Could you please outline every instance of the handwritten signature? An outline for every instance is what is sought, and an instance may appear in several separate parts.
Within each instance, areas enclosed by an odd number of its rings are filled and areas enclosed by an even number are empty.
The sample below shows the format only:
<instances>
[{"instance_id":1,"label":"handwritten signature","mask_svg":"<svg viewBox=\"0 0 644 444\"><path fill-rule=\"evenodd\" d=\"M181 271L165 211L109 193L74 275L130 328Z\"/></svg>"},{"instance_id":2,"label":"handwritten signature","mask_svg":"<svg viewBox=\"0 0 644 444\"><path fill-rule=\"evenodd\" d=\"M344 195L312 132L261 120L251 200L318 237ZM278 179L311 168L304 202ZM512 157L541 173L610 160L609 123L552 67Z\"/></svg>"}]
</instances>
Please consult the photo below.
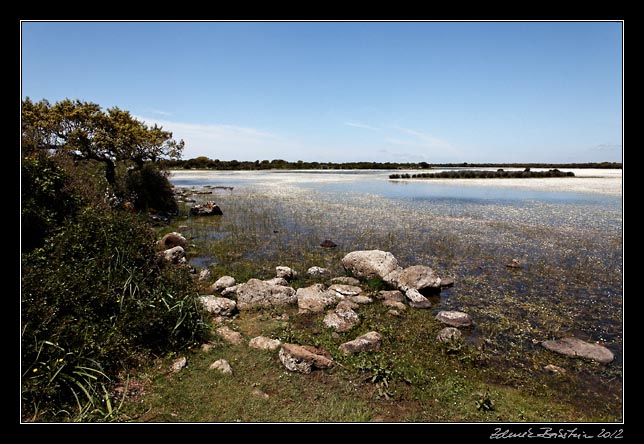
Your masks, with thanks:
<instances>
[{"instance_id":1,"label":"handwritten signature","mask_svg":"<svg viewBox=\"0 0 644 444\"><path fill-rule=\"evenodd\" d=\"M493 433L488 438L493 439L532 438L551 439L589 439L593 438L616 439L623 439L623 429L618 429L612 430L602 429L599 433L591 435L586 433L586 431L577 428L567 429L555 429L547 427L541 427L534 430L530 428L527 430L519 432L513 431L509 429L495 428Z\"/></svg>"}]
</instances>

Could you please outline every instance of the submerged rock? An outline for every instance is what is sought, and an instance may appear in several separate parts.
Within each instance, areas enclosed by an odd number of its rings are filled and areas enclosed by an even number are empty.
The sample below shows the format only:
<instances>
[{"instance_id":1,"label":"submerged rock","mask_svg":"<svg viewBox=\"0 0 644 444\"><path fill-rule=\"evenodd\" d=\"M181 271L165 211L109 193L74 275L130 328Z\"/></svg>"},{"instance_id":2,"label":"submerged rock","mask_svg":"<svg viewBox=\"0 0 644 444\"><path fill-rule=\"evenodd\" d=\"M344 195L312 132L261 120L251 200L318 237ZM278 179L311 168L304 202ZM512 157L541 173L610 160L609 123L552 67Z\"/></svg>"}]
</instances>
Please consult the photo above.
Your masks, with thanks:
<instances>
[{"instance_id":1,"label":"submerged rock","mask_svg":"<svg viewBox=\"0 0 644 444\"><path fill-rule=\"evenodd\" d=\"M441 311L436 315L436 319L437 319L445 324L455 327L467 327L473 325L473 321L469 314L458 311Z\"/></svg>"},{"instance_id":2,"label":"submerged rock","mask_svg":"<svg viewBox=\"0 0 644 444\"><path fill-rule=\"evenodd\" d=\"M546 341L542 342L542 346L548 350L570 357L579 358L596 361L602 363L611 363L614 359L614 354L607 348L601 345L584 341L574 337L562 338L564 339Z\"/></svg>"},{"instance_id":3,"label":"submerged rock","mask_svg":"<svg viewBox=\"0 0 644 444\"><path fill-rule=\"evenodd\" d=\"M201 204L197 204L190 208L190 214L194 216L204 216L219 215L223 215L223 213L219 206L213 201L208 201Z\"/></svg>"},{"instance_id":4,"label":"submerged rock","mask_svg":"<svg viewBox=\"0 0 644 444\"><path fill-rule=\"evenodd\" d=\"M329 239L325 239L320 245L321 247L326 248L334 248L338 245Z\"/></svg>"}]
</instances>

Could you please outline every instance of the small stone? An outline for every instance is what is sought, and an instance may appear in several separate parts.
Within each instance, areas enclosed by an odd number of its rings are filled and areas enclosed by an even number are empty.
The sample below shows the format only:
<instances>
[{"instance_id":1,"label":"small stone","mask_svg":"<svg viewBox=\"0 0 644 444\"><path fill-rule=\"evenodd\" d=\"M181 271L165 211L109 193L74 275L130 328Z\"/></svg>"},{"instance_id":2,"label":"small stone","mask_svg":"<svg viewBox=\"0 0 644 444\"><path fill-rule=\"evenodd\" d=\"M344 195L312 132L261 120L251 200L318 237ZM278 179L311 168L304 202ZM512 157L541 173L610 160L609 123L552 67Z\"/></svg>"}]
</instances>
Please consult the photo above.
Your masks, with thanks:
<instances>
[{"instance_id":1,"label":"small stone","mask_svg":"<svg viewBox=\"0 0 644 444\"><path fill-rule=\"evenodd\" d=\"M323 369L332 367L333 363L327 351L310 346L303 346L295 344L282 344L279 353L280 362L290 371L308 374L314 369Z\"/></svg>"},{"instance_id":2,"label":"small stone","mask_svg":"<svg viewBox=\"0 0 644 444\"><path fill-rule=\"evenodd\" d=\"M349 296L355 296L359 295L362 291L361 287L349 285L341 284L332 284L327 290L331 292L335 292L339 296L343 298Z\"/></svg>"},{"instance_id":3,"label":"small stone","mask_svg":"<svg viewBox=\"0 0 644 444\"><path fill-rule=\"evenodd\" d=\"M187 358L185 357L180 357L172 363L171 367L171 371L175 373L180 371L181 370L186 367L187 363Z\"/></svg>"},{"instance_id":4,"label":"small stone","mask_svg":"<svg viewBox=\"0 0 644 444\"><path fill-rule=\"evenodd\" d=\"M346 276L339 276L341 277L336 277L329 280L330 284L341 284L346 285L359 286L361 282L357 279L352 277Z\"/></svg>"},{"instance_id":5,"label":"small stone","mask_svg":"<svg viewBox=\"0 0 644 444\"><path fill-rule=\"evenodd\" d=\"M203 296L199 298L206 311L216 316L229 316L233 315L236 310L236 303L234 300L223 297L213 296Z\"/></svg>"},{"instance_id":6,"label":"small stone","mask_svg":"<svg viewBox=\"0 0 644 444\"><path fill-rule=\"evenodd\" d=\"M381 303L385 306L401 311L403 311L407 309L407 307L403 302L392 300L385 300Z\"/></svg>"},{"instance_id":7,"label":"small stone","mask_svg":"<svg viewBox=\"0 0 644 444\"><path fill-rule=\"evenodd\" d=\"M298 273L294 270L289 267L285 266L277 266L276 269L276 277L280 278L284 278L289 281L297 277Z\"/></svg>"},{"instance_id":8,"label":"small stone","mask_svg":"<svg viewBox=\"0 0 644 444\"><path fill-rule=\"evenodd\" d=\"M370 297L362 295L358 295L356 296L352 296L348 297L348 300L356 304L363 305L372 303L373 301Z\"/></svg>"},{"instance_id":9,"label":"small stone","mask_svg":"<svg viewBox=\"0 0 644 444\"><path fill-rule=\"evenodd\" d=\"M403 314L399 311L395 309L392 309L387 311L388 314L395 317L401 317L402 315Z\"/></svg>"},{"instance_id":10,"label":"small stone","mask_svg":"<svg viewBox=\"0 0 644 444\"><path fill-rule=\"evenodd\" d=\"M375 331L371 331L351 341L344 343L339 346L339 350L345 355L358 353L365 351L378 351L382 343L382 335Z\"/></svg>"},{"instance_id":11,"label":"small stone","mask_svg":"<svg viewBox=\"0 0 644 444\"><path fill-rule=\"evenodd\" d=\"M378 293L378 297L384 300L389 300L403 302L405 301L405 298L402 292L398 290L392 290L390 291L379 291Z\"/></svg>"},{"instance_id":12,"label":"small stone","mask_svg":"<svg viewBox=\"0 0 644 444\"><path fill-rule=\"evenodd\" d=\"M334 248L338 245L329 239L325 239L320 245L321 247L326 248Z\"/></svg>"},{"instance_id":13,"label":"small stone","mask_svg":"<svg viewBox=\"0 0 644 444\"><path fill-rule=\"evenodd\" d=\"M211 277L211 273L209 269L204 269L200 271L198 279L200 281L205 281L210 279Z\"/></svg>"},{"instance_id":14,"label":"small stone","mask_svg":"<svg viewBox=\"0 0 644 444\"><path fill-rule=\"evenodd\" d=\"M329 269L317 266L313 266L308 269L306 273L308 277L315 278L323 278L327 277L331 275L331 271Z\"/></svg>"},{"instance_id":15,"label":"small stone","mask_svg":"<svg viewBox=\"0 0 644 444\"><path fill-rule=\"evenodd\" d=\"M269 399L269 395L266 393L257 388L254 388L251 393L252 395L261 399Z\"/></svg>"},{"instance_id":16,"label":"small stone","mask_svg":"<svg viewBox=\"0 0 644 444\"><path fill-rule=\"evenodd\" d=\"M442 343L449 343L455 341L461 340L462 335L461 331L454 327L446 327L438 332L436 339Z\"/></svg>"},{"instance_id":17,"label":"small stone","mask_svg":"<svg viewBox=\"0 0 644 444\"><path fill-rule=\"evenodd\" d=\"M227 342L233 345L238 345L243 342L243 338L240 333L233 330L226 326L216 329L216 333L223 339Z\"/></svg>"},{"instance_id":18,"label":"small stone","mask_svg":"<svg viewBox=\"0 0 644 444\"><path fill-rule=\"evenodd\" d=\"M222 276L209 287L210 292L219 292L227 288L235 286L236 282L234 277L228 276Z\"/></svg>"},{"instance_id":19,"label":"small stone","mask_svg":"<svg viewBox=\"0 0 644 444\"><path fill-rule=\"evenodd\" d=\"M267 350L275 350L281 345L281 341L262 336L257 337L253 338L249 341L249 347L256 349Z\"/></svg>"},{"instance_id":20,"label":"small stone","mask_svg":"<svg viewBox=\"0 0 644 444\"><path fill-rule=\"evenodd\" d=\"M519 260L515 258L516 259L512 259L509 263L506 263L506 267L511 268L522 268L522 266Z\"/></svg>"},{"instance_id":21,"label":"small stone","mask_svg":"<svg viewBox=\"0 0 644 444\"><path fill-rule=\"evenodd\" d=\"M213 348L217 347L215 346L217 345L211 342L209 342L201 345L201 351L206 352L210 352Z\"/></svg>"},{"instance_id":22,"label":"small stone","mask_svg":"<svg viewBox=\"0 0 644 444\"><path fill-rule=\"evenodd\" d=\"M473 325L473 322L469 314L457 311L441 311L436 315L436 319L445 324L455 327L467 327Z\"/></svg>"},{"instance_id":23,"label":"small stone","mask_svg":"<svg viewBox=\"0 0 644 444\"><path fill-rule=\"evenodd\" d=\"M551 374L557 375L561 375L566 373L566 370L558 366L551 364L544 366L545 371Z\"/></svg>"},{"instance_id":24,"label":"small stone","mask_svg":"<svg viewBox=\"0 0 644 444\"><path fill-rule=\"evenodd\" d=\"M231 367L228 361L224 359L220 359L210 364L209 369L213 369L218 370L222 373L225 374L232 375L233 372Z\"/></svg>"}]
</instances>

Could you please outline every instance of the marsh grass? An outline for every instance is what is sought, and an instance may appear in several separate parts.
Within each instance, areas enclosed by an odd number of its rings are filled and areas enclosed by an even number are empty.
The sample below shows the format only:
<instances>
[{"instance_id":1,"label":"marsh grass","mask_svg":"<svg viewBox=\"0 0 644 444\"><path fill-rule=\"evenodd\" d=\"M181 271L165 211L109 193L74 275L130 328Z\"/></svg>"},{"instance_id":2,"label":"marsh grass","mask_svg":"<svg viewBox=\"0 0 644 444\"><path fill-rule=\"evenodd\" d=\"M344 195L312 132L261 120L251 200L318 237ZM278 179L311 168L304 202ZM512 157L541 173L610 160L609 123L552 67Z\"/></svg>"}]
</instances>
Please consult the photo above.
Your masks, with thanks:
<instances>
[{"instance_id":1,"label":"marsh grass","mask_svg":"<svg viewBox=\"0 0 644 444\"><path fill-rule=\"evenodd\" d=\"M291 284L295 289L316 282L303 274L313 265L329 268L334 275L344 275L340 260L348 251L370 249L391 250L403 267L418 264L430 265L441 275L456 278L455 287L443 291L430 310L408 310L400 317L391 317L379 302L358 308L362 323L347 333L332 333L322 325L323 315L298 315L295 310L239 313L231 323L247 340L260 334L289 342L319 346L329 351L338 364L334 369L303 375L287 373L274 353L221 344L209 353L195 352L189 357L189 367L176 375L161 372L154 382L154 394L143 400L148 413L130 410L132 420L159 421L326 422L330 421L529 422L609 422L622 420L622 242L620 233L598 232L596 226L534 224L546 213L518 214L515 221L493 217L464 217L453 217L400 204L392 210L391 203L375 197L330 199L319 193L294 187L240 187L196 199L215 199L225 214L220 217L190 217L185 203L171 226L163 228L159 234L187 224L184 234L190 239L189 258L211 258L209 266L214 279L229 274L242 283L252 277L263 279L274 277L276 265L289 265L301 274ZM539 342L567 335L605 342L617 358L610 366L565 358L542 349ZM475 319L475 327L464 330L463 343L451 350L436 343L435 336L442 327L433 316L444 308L466 311ZM384 336L382 351L346 357L338 352L338 345L374 329ZM229 360L234 370L232 378L208 371L208 364L221 357ZM566 369L565 375L549 375L542 368L551 363ZM517 271L504 266L513 257L525 265ZM318 243L329 238L339 245L333 249L322 249ZM381 283L371 282L363 287L370 293L383 288ZM258 398L250 392L256 387L269 395L268 399Z\"/></svg>"}]
</instances>

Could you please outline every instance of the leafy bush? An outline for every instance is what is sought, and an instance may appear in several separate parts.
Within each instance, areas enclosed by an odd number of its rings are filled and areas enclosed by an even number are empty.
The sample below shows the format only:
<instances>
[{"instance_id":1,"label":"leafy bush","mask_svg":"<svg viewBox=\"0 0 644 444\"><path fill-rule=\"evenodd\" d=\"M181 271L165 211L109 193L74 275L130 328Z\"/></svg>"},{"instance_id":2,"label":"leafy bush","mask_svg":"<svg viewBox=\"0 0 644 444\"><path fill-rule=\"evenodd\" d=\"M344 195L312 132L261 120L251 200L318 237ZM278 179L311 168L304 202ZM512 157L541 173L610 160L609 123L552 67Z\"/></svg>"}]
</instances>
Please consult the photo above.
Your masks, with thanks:
<instances>
[{"instance_id":1,"label":"leafy bush","mask_svg":"<svg viewBox=\"0 0 644 444\"><path fill-rule=\"evenodd\" d=\"M128 169L125 174L123 188L121 192L123 198L133 203L135 209L141 211L150 210L154 210L161 213L172 214L176 213L178 209L176 201L174 197L172 186L167 178L167 174L159 170L155 164L147 163L140 169Z\"/></svg>"},{"instance_id":2,"label":"leafy bush","mask_svg":"<svg viewBox=\"0 0 644 444\"><path fill-rule=\"evenodd\" d=\"M92 406L86 414L93 412L111 378L121 370L137 365L139 359L185 347L204 338L206 332L201 312L196 300L197 292L187 269L168 265L155 258L153 232L133 214L116 210L100 211L95 208L86 208L73 220L67 222L42 246L22 256L22 386L24 412L27 417L57 418L62 414L76 417Z\"/></svg>"}]
</instances>

